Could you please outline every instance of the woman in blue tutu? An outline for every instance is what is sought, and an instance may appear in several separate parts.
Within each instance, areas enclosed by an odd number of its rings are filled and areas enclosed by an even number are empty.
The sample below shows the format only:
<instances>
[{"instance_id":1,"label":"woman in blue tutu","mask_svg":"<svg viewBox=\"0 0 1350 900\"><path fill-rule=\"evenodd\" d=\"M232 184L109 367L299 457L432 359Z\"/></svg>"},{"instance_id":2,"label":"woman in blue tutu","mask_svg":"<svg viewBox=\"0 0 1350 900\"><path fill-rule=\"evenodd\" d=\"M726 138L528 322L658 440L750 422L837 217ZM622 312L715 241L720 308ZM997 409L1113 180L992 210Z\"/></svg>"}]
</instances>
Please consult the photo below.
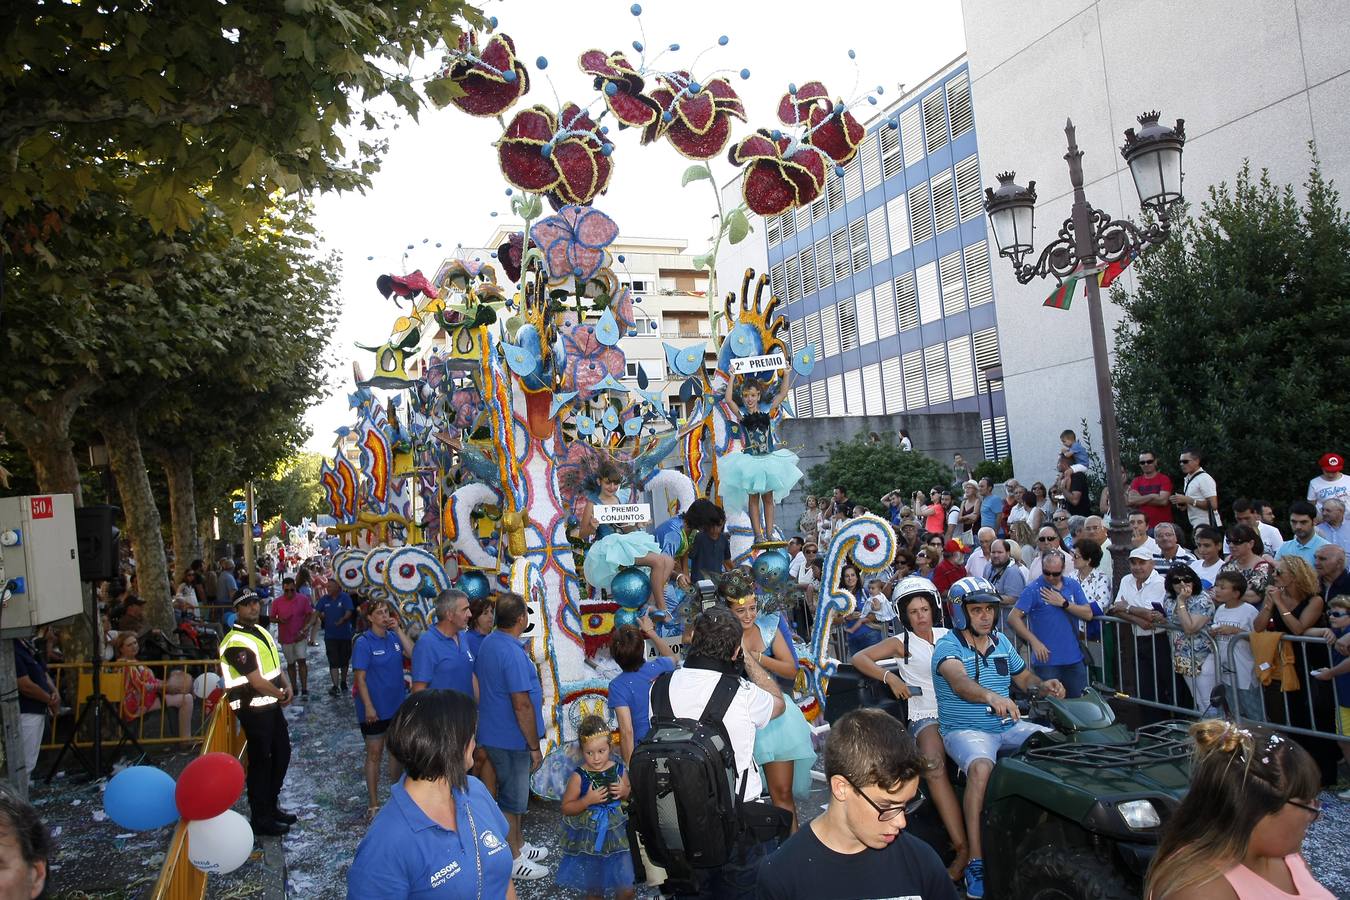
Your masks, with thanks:
<instances>
[{"instance_id":1,"label":"woman in blue tutu","mask_svg":"<svg viewBox=\"0 0 1350 900\"><path fill-rule=\"evenodd\" d=\"M811 791L811 767L815 760L811 728L787 687L784 692L787 705L783 713L757 732L754 748L754 761L760 766L773 804L792 814L792 831L797 829L795 797L805 799ZM795 682L798 667L793 649L780 626L780 614L776 612L760 615L752 576L744 570L736 570L721 577L718 592L743 626L742 653L751 656L765 669L781 681Z\"/></svg>"},{"instance_id":2,"label":"woman in blue tutu","mask_svg":"<svg viewBox=\"0 0 1350 900\"><path fill-rule=\"evenodd\" d=\"M613 759L610 731L604 719L591 715L583 718L577 731L583 760L570 777L561 802L562 824L562 860L554 876L557 883L581 892L588 898L603 898L612 893L617 900L630 900L635 896L634 875L626 829L627 815L621 802L629 796L630 786L623 765Z\"/></svg>"},{"instance_id":3,"label":"woman in blue tutu","mask_svg":"<svg viewBox=\"0 0 1350 900\"><path fill-rule=\"evenodd\" d=\"M597 477L598 488L593 497L583 503L579 513L579 535L583 540L594 538L586 552L583 567L585 578L591 586L600 590L608 590L613 579L620 569L635 566L646 567L649 571L651 614L654 618L666 618L666 604L664 589L674 570L675 562L671 556L664 554L653 536L632 526L598 524L594 514L594 505L616 505L625 503L618 495L623 476L617 465L606 461L600 465Z\"/></svg>"},{"instance_id":4,"label":"woman in blue tutu","mask_svg":"<svg viewBox=\"0 0 1350 900\"><path fill-rule=\"evenodd\" d=\"M775 446L772 418L787 395L789 380L786 374L780 379L778 392L765 402L763 383L753 377L741 376L740 399L737 409L744 449L722 456L718 461L718 480L724 508L729 511L747 509L756 544L772 539L774 531L775 500L782 501L803 476L795 452Z\"/></svg>"}]
</instances>

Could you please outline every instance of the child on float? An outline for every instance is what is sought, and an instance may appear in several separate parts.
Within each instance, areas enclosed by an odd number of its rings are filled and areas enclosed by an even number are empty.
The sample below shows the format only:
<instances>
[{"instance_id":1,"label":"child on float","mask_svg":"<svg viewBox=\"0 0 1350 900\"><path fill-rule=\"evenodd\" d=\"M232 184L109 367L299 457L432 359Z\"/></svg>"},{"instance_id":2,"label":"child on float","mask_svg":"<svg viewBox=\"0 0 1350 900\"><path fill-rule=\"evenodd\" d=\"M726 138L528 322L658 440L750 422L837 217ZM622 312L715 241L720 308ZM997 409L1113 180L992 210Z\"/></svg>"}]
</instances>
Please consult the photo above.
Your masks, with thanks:
<instances>
[{"instance_id":1,"label":"child on float","mask_svg":"<svg viewBox=\"0 0 1350 900\"><path fill-rule=\"evenodd\" d=\"M755 734L754 761L760 767L773 804L791 813L793 833L798 826L794 797L805 799L811 791L811 767L816 757L813 747L811 728L794 700L790 686L785 692L786 710ZM718 593L743 626L742 653L752 656L770 674L790 685L796 678L798 665L792 645L786 638L777 611L760 614L752 573L745 569L737 569L724 575L719 582Z\"/></svg>"},{"instance_id":2,"label":"child on float","mask_svg":"<svg viewBox=\"0 0 1350 900\"><path fill-rule=\"evenodd\" d=\"M578 535L583 539L594 539L585 554L583 569L586 580L591 586L606 591L620 569L635 566L645 567L649 570L650 614L656 618L665 618L667 614L664 589L674 570L675 563L672 557L662 552L654 537L632 525L611 525L598 523L594 514L594 505L617 505L626 502L617 495L622 482L622 472L616 464L608 461L601 464L596 480L597 488L591 496L581 501Z\"/></svg>"},{"instance_id":3,"label":"child on float","mask_svg":"<svg viewBox=\"0 0 1350 900\"><path fill-rule=\"evenodd\" d=\"M683 516L685 540L682 553L676 562L675 584L679 589L688 590L699 579L715 579L733 567L729 538L725 532L726 516L722 508L708 499L700 498L692 503Z\"/></svg>"},{"instance_id":4,"label":"child on float","mask_svg":"<svg viewBox=\"0 0 1350 900\"><path fill-rule=\"evenodd\" d=\"M764 382L754 376L737 376L739 401L735 403L744 449L723 456L717 461L719 488L726 509L737 511L747 508L756 545L773 540L774 531L775 501L782 501L803 476L795 453L784 448L777 448L773 428L773 417L787 395L790 379L785 373L779 380L777 392L766 401Z\"/></svg>"},{"instance_id":5,"label":"child on float","mask_svg":"<svg viewBox=\"0 0 1350 900\"><path fill-rule=\"evenodd\" d=\"M624 766L613 759L610 728L602 717L589 715L582 719L578 731L578 742L583 761L570 776L561 802L562 824L562 860L554 876L558 884L581 892L588 898L602 898L611 894L618 900L630 900L635 896L634 875L626 829L627 815L622 805L631 790Z\"/></svg>"}]
</instances>

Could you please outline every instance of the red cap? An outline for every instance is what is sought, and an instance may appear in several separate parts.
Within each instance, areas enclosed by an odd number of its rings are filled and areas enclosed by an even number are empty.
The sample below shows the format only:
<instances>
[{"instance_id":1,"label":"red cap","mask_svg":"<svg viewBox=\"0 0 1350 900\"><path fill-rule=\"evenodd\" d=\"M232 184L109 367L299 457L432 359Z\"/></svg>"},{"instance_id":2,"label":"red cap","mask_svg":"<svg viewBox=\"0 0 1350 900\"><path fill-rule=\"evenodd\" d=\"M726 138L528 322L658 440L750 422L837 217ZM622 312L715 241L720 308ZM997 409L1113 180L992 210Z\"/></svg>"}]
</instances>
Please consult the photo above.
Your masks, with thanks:
<instances>
[{"instance_id":1,"label":"red cap","mask_svg":"<svg viewBox=\"0 0 1350 900\"><path fill-rule=\"evenodd\" d=\"M1344 464L1344 459L1342 455L1334 452L1325 454L1320 458L1319 463L1320 469L1338 472L1342 471Z\"/></svg>"},{"instance_id":2,"label":"red cap","mask_svg":"<svg viewBox=\"0 0 1350 900\"><path fill-rule=\"evenodd\" d=\"M952 539L947 541L944 550L947 553L963 553L967 551L967 549L958 539Z\"/></svg>"}]
</instances>

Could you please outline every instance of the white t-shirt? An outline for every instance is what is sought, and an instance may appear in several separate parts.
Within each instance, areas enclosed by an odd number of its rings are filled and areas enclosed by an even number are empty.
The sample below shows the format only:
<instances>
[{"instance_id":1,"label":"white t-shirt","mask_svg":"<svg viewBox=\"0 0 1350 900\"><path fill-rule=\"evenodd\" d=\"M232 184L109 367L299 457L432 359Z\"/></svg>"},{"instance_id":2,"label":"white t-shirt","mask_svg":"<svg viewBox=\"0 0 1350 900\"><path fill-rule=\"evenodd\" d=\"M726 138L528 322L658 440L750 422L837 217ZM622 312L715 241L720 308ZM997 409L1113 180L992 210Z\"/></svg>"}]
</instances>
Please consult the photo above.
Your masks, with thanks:
<instances>
[{"instance_id":1,"label":"white t-shirt","mask_svg":"<svg viewBox=\"0 0 1350 900\"><path fill-rule=\"evenodd\" d=\"M1350 477L1338 472L1338 477L1334 480L1328 480L1323 476L1319 476L1310 480L1308 489L1307 500L1314 502L1320 512L1323 502L1330 498L1350 499Z\"/></svg>"},{"instance_id":2,"label":"white t-shirt","mask_svg":"<svg viewBox=\"0 0 1350 900\"><path fill-rule=\"evenodd\" d=\"M967 559L965 565L968 575L975 577L987 577L990 564L985 554L982 546L977 546L971 553Z\"/></svg>"},{"instance_id":3,"label":"white t-shirt","mask_svg":"<svg viewBox=\"0 0 1350 900\"><path fill-rule=\"evenodd\" d=\"M1137 579L1131 574L1123 578L1120 584L1116 599L1124 602L1132 608L1148 612L1154 611L1153 603L1162 604L1165 597L1164 578L1154 570L1140 587L1137 583ZM1132 627L1136 637L1148 636L1159 632L1155 628L1144 628L1136 625Z\"/></svg>"},{"instance_id":4,"label":"white t-shirt","mask_svg":"<svg viewBox=\"0 0 1350 900\"><path fill-rule=\"evenodd\" d=\"M947 526L953 530L954 537L958 533L956 530L960 524L960 516L961 512L959 503L952 506L947 515Z\"/></svg>"},{"instance_id":5,"label":"white t-shirt","mask_svg":"<svg viewBox=\"0 0 1350 900\"><path fill-rule=\"evenodd\" d=\"M1186 480L1184 491L1185 496L1198 500L1216 497L1218 493L1216 483L1212 476L1202 469L1197 469L1195 473ZM1189 522L1192 527L1209 524L1211 512L1201 507L1193 506L1186 507ZM1221 525L1222 521L1217 510L1213 510L1215 524Z\"/></svg>"},{"instance_id":6,"label":"white t-shirt","mask_svg":"<svg viewBox=\"0 0 1350 900\"><path fill-rule=\"evenodd\" d=\"M789 567L789 578L798 579L806 562L804 552L800 551L792 558Z\"/></svg>"},{"instance_id":7,"label":"white t-shirt","mask_svg":"<svg viewBox=\"0 0 1350 900\"><path fill-rule=\"evenodd\" d=\"M772 695L742 678L737 693L728 710L724 723L734 754L738 771L746 774L745 799L756 799L762 792L762 781L753 757L756 731L771 722L774 704ZM703 712L722 673L710 670L678 668L673 675L670 684L670 698L672 710L676 716L697 719Z\"/></svg>"},{"instance_id":8,"label":"white t-shirt","mask_svg":"<svg viewBox=\"0 0 1350 900\"><path fill-rule=\"evenodd\" d=\"M1220 604L1213 613L1212 625L1218 625L1234 626L1243 631L1251 631L1258 615L1258 609L1251 604L1243 602L1233 609ZM1245 690L1251 686L1254 674L1254 660L1248 641L1239 640L1233 654L1236 671L1238 688ZM1228 646L1235 638L1218 638L1219 656L1222 666L1226 668L1228 664L1229 654Z\"/></svg>"},{"instance_id":9,"label":"white t-shirt","mask_svg":"<svg viewBox=\"0 0 1350 900\"><path fill-rule=\"evenodd\" d=\"M1207 565L1201 560L1197 559L1190 563L1190 568L1200 577L1206 588L1213 587L1215 578L1222 569L1225 562L1221 557L1212 564Z\"/></svg>"},{"instance_id":10,"label":"white t-shirt","mask_svg":"<svg viewBox=\"0 0 1350 900\"><path fill-rule=\"evenodd\" d=\"M949 630L941 627L933 627L934 644L930 644L912 632L908 634L909 658L897 660L898 664L894 670L909 687L921 689L922 694L911 697L908 703L908 715L911 722L926 718L936 718L938 713L932 671L932 660L935 643L947 635ZM903 644L906 638L904 633L895 637Z\"/></svg>"},{"instance_id":11,"label":"white t-shirt","mask_svg":"<svg viewBox=\"0 0 1350 900\"><path fill-rule=\"evenodd\" d=\"M902 436L900 439L900 447L902 451L912 451L912 440L908 437Z\"/></svg>"}]
</instances>

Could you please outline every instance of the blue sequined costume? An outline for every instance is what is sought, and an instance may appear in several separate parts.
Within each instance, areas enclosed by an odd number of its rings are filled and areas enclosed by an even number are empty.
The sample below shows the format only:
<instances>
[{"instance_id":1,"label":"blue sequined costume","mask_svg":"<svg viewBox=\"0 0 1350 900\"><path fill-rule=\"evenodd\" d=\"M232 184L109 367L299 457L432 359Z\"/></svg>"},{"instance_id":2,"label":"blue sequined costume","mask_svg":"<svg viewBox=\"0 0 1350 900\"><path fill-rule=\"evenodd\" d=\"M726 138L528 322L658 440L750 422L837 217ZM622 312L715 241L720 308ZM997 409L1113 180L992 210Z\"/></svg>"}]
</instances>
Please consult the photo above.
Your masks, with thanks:
<instances>
[{"instance_id":1,"label":"blue sequined costume","mask_svg":"<svg viewBox=\"0 0 1350 900\"><path fill-rule=\"evenodd\" d=\"M627 815L620 801L610 801L592 806L578 814L563 817L562 859L555 873L556 883L590 895L599 895L634 886L634 874L626 831ZM597 773L578 766L575 771L581 778L581 796L585 795L592 787L615 784L624 773L623 765L615 762L608 770Z\"/></svg>"},{"instance_id":2,"label":"blue sequined costume","mask_svg":"<svg viewBox=\"0 0 1350 900\"><path fill-rule=\"evenodd\" d=\"M803 800L809 795L812 785L811 768L816 758L813 746L811 728L789 691L784 689L785 711L756 733L753 756L758 765L778 761L794 761L793 796ZM765 655L772 657L775 637L779 634L779 613L758 616L756 622L765 648Z\"/></svg>"},{"instance_id":3,"label":"blue sequined costume","mask_svg":"<svg viewBox=\"0 0 1350 900\"><path fill-rule=\"evenodd\" d=\"M758 410L752 412L741 406L740 428L744 449L725 455L718 460L718 479L725 510L739 510L747 508L749 495L771 494L774 502L782 502L803 475L798 465L798 456L790 450L775 447L770 403L760 402Z\"/></svg>"}]
</instances>

